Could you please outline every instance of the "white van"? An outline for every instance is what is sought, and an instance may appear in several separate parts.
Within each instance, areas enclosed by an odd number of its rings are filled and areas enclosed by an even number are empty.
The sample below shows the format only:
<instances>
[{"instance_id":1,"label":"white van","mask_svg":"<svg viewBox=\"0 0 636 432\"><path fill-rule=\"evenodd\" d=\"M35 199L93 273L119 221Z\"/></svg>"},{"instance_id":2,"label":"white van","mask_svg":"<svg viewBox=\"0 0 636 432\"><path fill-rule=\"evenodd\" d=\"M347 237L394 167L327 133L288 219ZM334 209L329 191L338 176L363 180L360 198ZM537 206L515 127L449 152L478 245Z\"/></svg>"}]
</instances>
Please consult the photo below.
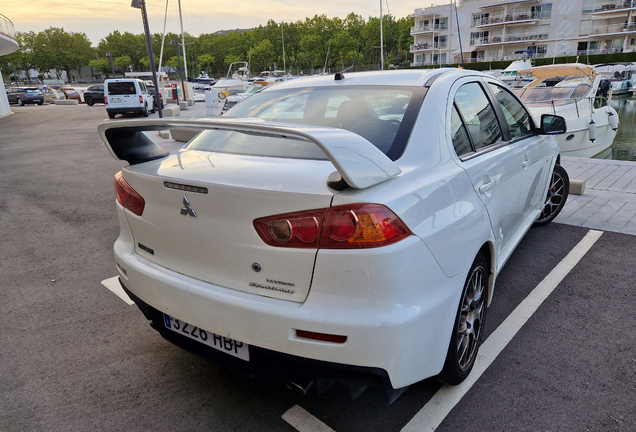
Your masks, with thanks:
<instances>
[{"instance_id":1,"label":"white van","mask_svg":"<svg viewBox=\"0 0 636 432\"><path fill-rule=\"evenodd\" d=\"M139 113L146 117L148 116L148 112L155 113L155 108L153 98L146 85L142 80L129 78L124 78L120 79L107 79L104 84L104 88L105 102L108 115L112 119L119 113Z\"/></svg>"}]
</instances>

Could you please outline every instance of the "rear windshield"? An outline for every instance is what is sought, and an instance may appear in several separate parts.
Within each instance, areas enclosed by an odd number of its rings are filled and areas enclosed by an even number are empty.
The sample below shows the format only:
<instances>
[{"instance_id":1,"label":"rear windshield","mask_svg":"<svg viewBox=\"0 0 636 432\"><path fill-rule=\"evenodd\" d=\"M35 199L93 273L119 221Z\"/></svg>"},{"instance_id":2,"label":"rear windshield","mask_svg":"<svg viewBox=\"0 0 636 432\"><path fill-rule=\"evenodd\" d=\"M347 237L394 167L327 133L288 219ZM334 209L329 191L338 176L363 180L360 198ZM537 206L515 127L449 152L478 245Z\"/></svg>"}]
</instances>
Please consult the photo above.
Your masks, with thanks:
<instances>
[{"instance_id":1,"label":"rear windshield","mask_svg":"<svg viewBox=\"0 0 636 432\"><path fill-rule=\"evenodd\" d=\"M134 82L114 82L108 84L108 95L135 95L136 93Z\"/></svg>"},{"instance_id":2,"label":"rear windshield","mask_svg":"<svg viewBox=\"0 0 636 432\"><path fill-rule=\"evenodd\" d=\"M326 155L313 142L295 137L283 137L269 134L238 131L216 130L204 130L186 147L190 150L198 150L254 156L277 157L301 159L327 160Z\"/></svg>"},{"instance_id":3,"label":"rear windshield","mask_svg":"<svg viewBox=\"0 0 636 432\"><path fill-rule=\"evenodd\" d=\"M365 138L393 160L397 160L403 153L425 94L425 89L420 87L374 86L331 86L299 89L290 89L266 91L250 97L227 112L223 117L242 118L247 117L279 122L339 128L351 131ZM285 140L285 144L277 150L271 150L280 157L301 157L297 151L301 146L310 158L317 158L315 151L308 148L318 148L311 143L288 145L293 140ZM290 156L289 151L296 156Z\"/></svg>"}]
</instances>

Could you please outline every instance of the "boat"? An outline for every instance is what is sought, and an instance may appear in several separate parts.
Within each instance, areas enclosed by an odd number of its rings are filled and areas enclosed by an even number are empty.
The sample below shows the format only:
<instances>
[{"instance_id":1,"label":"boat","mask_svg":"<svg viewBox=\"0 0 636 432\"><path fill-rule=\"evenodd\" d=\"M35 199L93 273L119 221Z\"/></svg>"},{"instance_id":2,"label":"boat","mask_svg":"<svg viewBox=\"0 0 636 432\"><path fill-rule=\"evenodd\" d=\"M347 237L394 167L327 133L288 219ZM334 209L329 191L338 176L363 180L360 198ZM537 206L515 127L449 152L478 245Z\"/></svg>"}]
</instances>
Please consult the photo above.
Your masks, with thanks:
<instances>
[{"instance_id":1,"label":"boat","mask_svg":"<svg viewBox=\"0 0 636 432\"><path fill-rule=\"evenodd\" d=\"M215 83L215 79L208 76L208 75L205 71L201 71L198 77L194 78L188 78L188 81L193 83L193 87L196 91L196 89L208 90Z\"/></svg>"},{"instance_id":2,"label":"boat","mask_svg":"<svg viewBox=\"0 0 636 432\"><path fill-rule=\"evenodd\" d=\"M291 74L286 73L284 70L276 70L272 71L262 71L258 77L248 79L250 82L257 85L266 86L284 81L291 78Z\"/></svg>"},{"instance_id":3,"label":"boat","mask_svg":"<svg viewBox=\"0 0 636 432\"><path fill-rule=\"evenodd\" d=\"M612 96L628 96L633 94L632 86L634 85L634 80L633 76L636 75L636 64L629 62L625 62L623 63L614 63L598 64L594 66L594 71L600 75L602 79L609 81L612 91Z\"/></svg>"},{"instance_id":4,"label":"boat","mask_svg":"<svg viewBox=\"0 0 636 432\"><path fill-rule=\"evenodd\" d=\"M239 62L234 62L230 64L228 71L227 76L218 80L214 85L214 87L217 91L220 97L224 97L229 95L243 92L250 83L248 82L249 78L249 63L244 61ZM227 93L225 96L220 95Z\"/></svg>"},{"instance_id":5,"label":"boat","mask_svg":"<svg viewBox=\"0 0 636 432\"><path fill-rule=\"evenodd\" d=\"M540 66L518 71L519 74L530 74L536 79L521 89L514 89L530 111L537 124L543 114L554 114L564 117L566 121L567 133L556 136L563 156L608 158L611 153L611 146L618 128L618 114L604 97L598 95L601 78L590 65L575 63ZM556 85L545 85L556 81Z\"/></svg>"},{"instance_id":6,"label":"boat","mask_svg":"<svg viewBox=\"0 0 636 432\"><path fill-rule=\"evenodd\" d=\"M507 68L503 70L499 73L498 78L504 82L510 87L516 88L519 87L523 87L528 84L532 82L534 78L527 75L519 74L519 71L525 69L532 68L532 64L530 59L523 60L516 60L511 63Z\"/></svg>"}]
</instances>

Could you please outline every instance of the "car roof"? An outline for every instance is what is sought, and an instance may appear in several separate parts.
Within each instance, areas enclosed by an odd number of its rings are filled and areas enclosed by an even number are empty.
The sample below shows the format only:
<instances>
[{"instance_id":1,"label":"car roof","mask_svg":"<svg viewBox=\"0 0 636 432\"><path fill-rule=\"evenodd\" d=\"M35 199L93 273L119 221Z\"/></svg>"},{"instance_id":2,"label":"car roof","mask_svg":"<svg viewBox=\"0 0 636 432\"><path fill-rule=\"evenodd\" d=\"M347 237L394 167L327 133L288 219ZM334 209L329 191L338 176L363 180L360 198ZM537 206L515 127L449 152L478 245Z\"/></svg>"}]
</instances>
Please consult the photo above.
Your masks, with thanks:
<instances>
[{"instance_id":1,"label":"car roof","mask_svg":"<svg viewBox=\"0 0 636 432\"><path fill-rule=\"evenodd\" d=\"M292 88L300 88L310 86L314 87L338 85L384 85L407 86L415 86L420 87L425 85L430 79L435 78L443 74L446 75L451 74L460 76L471 75L484 75L480 72L472 71L455 68L439 68L437 69L397 70L387 71L349 72L338 74L314 76L290 80L278 84L273 88L277 89ZM342 75L343 79L338 79L338 75Z\"/></svg>"}]
</instances>

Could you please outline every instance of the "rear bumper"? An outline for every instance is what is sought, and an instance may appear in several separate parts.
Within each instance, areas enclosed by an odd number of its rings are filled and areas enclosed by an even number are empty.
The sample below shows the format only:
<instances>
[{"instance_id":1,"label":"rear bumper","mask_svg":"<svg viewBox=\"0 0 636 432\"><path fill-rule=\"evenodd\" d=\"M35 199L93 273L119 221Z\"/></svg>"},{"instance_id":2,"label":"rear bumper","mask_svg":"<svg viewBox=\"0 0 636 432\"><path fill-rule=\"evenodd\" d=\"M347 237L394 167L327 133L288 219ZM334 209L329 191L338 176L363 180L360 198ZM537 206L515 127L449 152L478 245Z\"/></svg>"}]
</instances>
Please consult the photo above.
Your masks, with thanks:
<instances>
[{"instance_id":1,"label":"rear bumper","mask_svg":"<svg viewBox=\"0 0 636 432\"><path fill-rule=\"evenodd\" d=\"M116 108L108 108L107 106L107 112L110 113L120 114L127 113L141 113L144 111L144 107L140 106L141 107L136 107Z\"/></svg>"},{"instance_id":2,"label":"rear bumper","mask_svg":"<svg viewBox=\"0 0 636 432\"><path fill-rule=\"evenodd\" d=\"M443 366L465 275L448 278L441 271L426 249L416 237L402 253L392 257L379 254L367 260L345 260L340 253L318 258L312 288L306 301L301 303L270 298L217 286L173 272L148 261L130 249L129 244L118 240L115 245L116 262L126 271L126 276L120 271L120 279L138 305L144 304L208 331L248 344L251 350L263 350L302 359L304 363L315 361L336 364L343 370L349 367L379 370L388 377L392 388L398 389L438 374ZM346 343L324 342L298 337L296 330L347 336ZM146 310L146 315L156 322L154 312ZM216 361L217 353L205 357ZM365 268L373 274L361 275ZM414 260L420 264L410 266ZM254 364L260 360L256 355ZM321 266L326 270L318 271Z\"/></svg>"}]
</instances>

